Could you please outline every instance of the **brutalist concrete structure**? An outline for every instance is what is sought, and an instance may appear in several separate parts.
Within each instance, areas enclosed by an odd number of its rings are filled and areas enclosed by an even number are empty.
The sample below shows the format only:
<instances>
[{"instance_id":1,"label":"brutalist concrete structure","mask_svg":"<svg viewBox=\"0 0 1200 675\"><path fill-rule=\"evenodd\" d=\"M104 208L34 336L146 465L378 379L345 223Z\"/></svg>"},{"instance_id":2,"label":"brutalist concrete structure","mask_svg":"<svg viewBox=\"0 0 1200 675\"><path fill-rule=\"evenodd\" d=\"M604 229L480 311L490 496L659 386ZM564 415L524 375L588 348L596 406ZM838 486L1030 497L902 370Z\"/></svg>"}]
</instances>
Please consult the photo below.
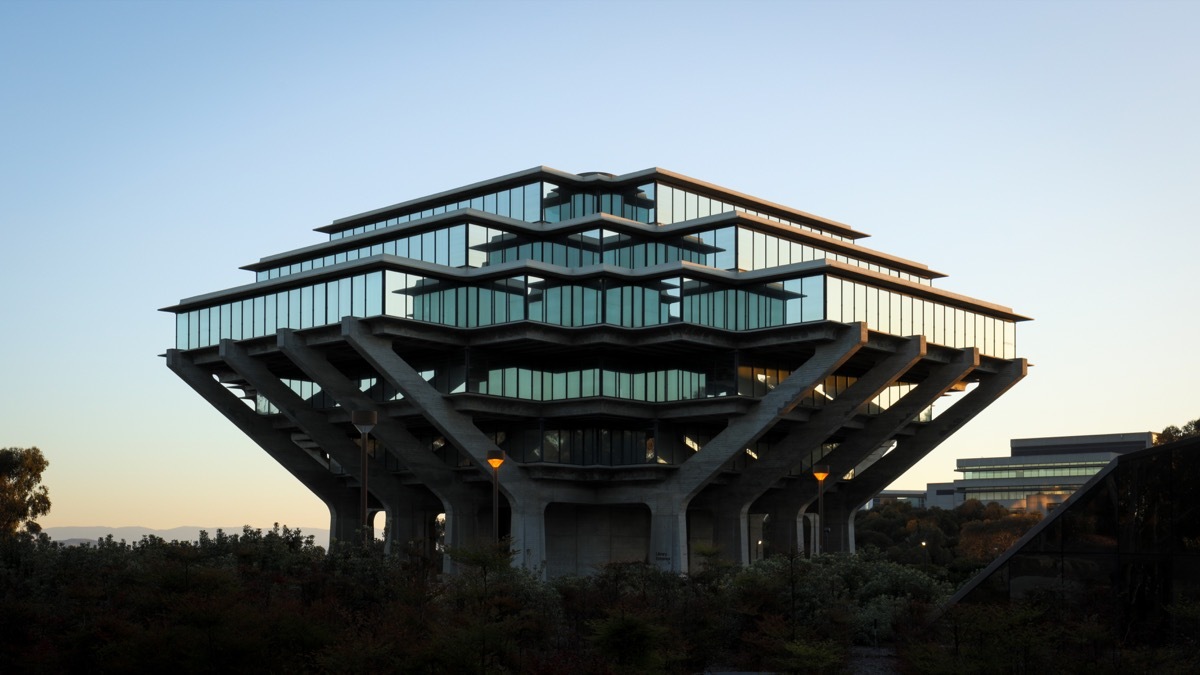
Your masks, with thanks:
<instances>
[{"instance_id":1,"label":"brutalist concrete structure","mask_svg":"<svg viewBox=\"0 0 1200 675\"><path fill-rule=\"evenodd\" d=\"M1016 355L1015 324L1025 319L1010 309L934 288L939 275L924 265L860 246L864 234L842 224L657 168L619 176L539 167L335 221L319 229L329 241L271 256L245 267L257 275L254 283L184 300L164 310L177 315L176 346L166 354L169 367L330 506L333 541L353 540L359 519L360 446L351 411L377 411L367 468L371 513L385 512L388 543L432 547L435 519L444 514L446 543L459 546L490 539L492 487L487 452L500 448L508 459L499 470L501 533L512 538L518 562L555 575L587 572L608 561L645 560L677 572L691 569L698 547L715 547L724 557L744 563L771 552L814 548L812 532L825 529L825 549L846 550L854 511L1022 378L1028 365ZM824 528L815 528L818 465L827 465Z\"/></svg>"}]
</instances>

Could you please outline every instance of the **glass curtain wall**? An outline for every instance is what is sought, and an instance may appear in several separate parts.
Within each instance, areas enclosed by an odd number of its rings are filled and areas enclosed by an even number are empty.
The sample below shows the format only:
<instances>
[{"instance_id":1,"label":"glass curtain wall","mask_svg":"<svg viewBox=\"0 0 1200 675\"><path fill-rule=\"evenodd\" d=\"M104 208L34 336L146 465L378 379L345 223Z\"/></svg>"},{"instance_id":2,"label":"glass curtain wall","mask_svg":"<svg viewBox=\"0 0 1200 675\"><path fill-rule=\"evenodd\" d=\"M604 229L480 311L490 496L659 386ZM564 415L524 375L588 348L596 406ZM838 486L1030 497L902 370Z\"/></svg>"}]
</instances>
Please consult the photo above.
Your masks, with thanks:
<instances>
[{"instance_id":1,"label":"glass curtain wall","mask_svg":"<svg viewBox=\"0 0 1200 675\"><path fill-rule=\"evenodd\" d=\"M468 208L527 222L559 222L598 213L604 213L644 223L656 223L655 206L655 183L623 188L579 188L564 187L548 182L534 182L525 185L452 202L392 217L330 234L330 241Z\"/></svg>"},{"instance_id":2,"label":"glass curtain wall","mask_svg":"<svg viewBox=\"0 0 1200 675\"><path fill-rule=\"evenodd\" d=\"M679 261L684 261L721 269L751 271L816 260L829 259L930 286L929 279L744 227L730 226L686 234L664 241L650 241L645 238L599 228L575 233L534 237L470 222L454 224L424 232L397 236L392 239L259 271L255 280L263 281L383 254L393 255L456 268L476 268L529 259L575 269L602 263L632 270Z\"/></svg>"},{"instance_id":3,"label":"glass curtain wall","mask_svg":"<svg viewBox=\"0 0 1200 675\"><path fill-rule=\"evenodd\" d=\"M578 282L522 275L499 279L467 283L392 271L376 271L243 299L177 314L177 349L192 349L213 346L223 339L248 339L274 334L278 328L304 329L338 322L344 317L390 316L466 328L529 320L570 328L604 323L628 327L644 327L680 322L730 330L751 330L827 320L844 322L865 321L871 329L897 335L924 334L930 342L957 348L978 347L984 355L1015 358L1015 328L1012 322L826 275L744 286L726 286L706 280L672 277L635 284L611 278Z\"/></svg>"},{"instance_id":4,"label":"glass curtain wall","mask_svg":"<svg viewBox=\"0 0 1200 675\"><path fill-rule=\"evenodd\" d=\"M1015 358L1015 323L932 301L829 276L827 280L826 291L828 295L827 319L840 322L864 321L873 330L900 336L923 335L932 343L956 348L977 347L982 354L1008 359Z\"/></svg>"}]
</instances>

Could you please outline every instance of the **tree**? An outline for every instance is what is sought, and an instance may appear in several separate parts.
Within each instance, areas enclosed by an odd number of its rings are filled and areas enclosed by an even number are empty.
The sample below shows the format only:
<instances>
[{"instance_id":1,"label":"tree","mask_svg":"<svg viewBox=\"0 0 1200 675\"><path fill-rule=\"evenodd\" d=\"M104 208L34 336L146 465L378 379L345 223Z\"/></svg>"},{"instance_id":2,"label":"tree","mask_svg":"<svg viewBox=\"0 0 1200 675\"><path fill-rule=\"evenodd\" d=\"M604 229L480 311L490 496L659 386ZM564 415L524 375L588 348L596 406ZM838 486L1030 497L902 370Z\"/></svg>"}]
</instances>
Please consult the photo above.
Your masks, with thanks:
<instances>
[{"instance_id":1,"label":"tree","mask_svg":"<svg viewBox=\"0 0 1200 675\"><path fill-rule=\"evenodd\" d=\"M0 448L0 535L12 535L22 528L31 533L41 532L41 527L34 521L37 517L47 514L51 506L47 488L40 484L43 471L48 467L48 462L37 447L29 448Z\"/></svg>"},{"instance_id":2,"label":"tree","mask_svg":"<svg viewBox=\"0 0 1200 675\"><path fill-rule=\"evenodd\" d=\"M1160 432L1155 442L1156 445L1159 445L1172 442L1193 436L1200 435L1200 418L1197 418L1179 427L1172 425L1165 428Z\"/></svg>"}]
</instances>

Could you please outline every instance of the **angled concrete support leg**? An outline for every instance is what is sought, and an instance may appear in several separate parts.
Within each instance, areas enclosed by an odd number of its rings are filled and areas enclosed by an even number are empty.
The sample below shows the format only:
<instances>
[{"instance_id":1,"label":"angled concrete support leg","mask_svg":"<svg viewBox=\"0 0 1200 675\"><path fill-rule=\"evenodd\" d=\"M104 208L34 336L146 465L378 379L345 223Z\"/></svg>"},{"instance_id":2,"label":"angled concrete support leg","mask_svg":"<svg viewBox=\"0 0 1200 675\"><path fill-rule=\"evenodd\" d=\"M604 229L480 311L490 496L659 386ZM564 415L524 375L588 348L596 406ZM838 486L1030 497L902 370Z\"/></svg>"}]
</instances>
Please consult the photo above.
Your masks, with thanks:
<instances>
[{"instance_id":1,"label":"angled concrete support leg","mask_svg":"<svg viewBox=\"0 0 1200 675\"><path fill-rule=\"evenodd\" d=\"M732 419L725 428L682 465L671 481L690 498L714 478L727 463L775 425L781 417L789 412L806 396L854 355L867 341L866 324L856 323L843 326L841 335L833 341L820 345L810 358L793 371L791 375L755 404L742 416Z\"/></svg>"},{"instance_id":2,"label":"angled concrete support leg","mask_svg":"<svg viewBox=\"0 0 1200 675\"><path fill-rule=\"evenodd\" d=\"M742 416L732 419L726 427L680 467L679 471L660 486L665 496L650 504L652 515L652 546L657 563L664 568L685 571L690 567L687 556L688 540L686 516L688 506L700 491L713 480L727 463L770 429L816 387L852 357L867 341L866 324L856 323L837 327L838 333L834 339L817 347L813 355L793 371L787 379L756 403ZM723 539L731 557L741 560L748 558L748 544L745 540L745 518L734 521L726 519L719 526L723 528ZM668 542L660 537L675 536L676 542Z\"/></svg>"},{"instance_id":3,"label":"angled concrete support leg","mask_svg":"<svg viewBox=\"0 0 1200 675\"><path fill-rule=\"evenodd\" d=\"M848 538L854 511L847 517L840 518L832 515L831 509L837 494L860 479L859 473L848 481L841 478L861 466L874 453L911 423L915 417L970 374L979 364L978 349L971 348L962 350L951 360L934 368L926 378L888 409L870 419L864 428L846 433L846 438L820 462L829 466L831 478L826 485L826 525L829 529L825 542L827 552L850 551L854 543ZM810 509L817 498L817 483L809 480L795 489L788 498L796 501L800 510Z\"/></svg>"},{"instance_id":4,"label":"angled concrete support leg","mask_svg":"<svg viewBox=\"0 0 1200 675\"><path fill-rule=\"evenodd\" d=\"M986 408L1018 382L1026 376L1028 366L1025 359L1017 359L1004 365L1002 369L988 376L945 411L917 430L915 434L898 442L897 447L867 468L853 480L838 486L837 498L850 510L857 509Z\"/></svg>"},{"instance_id":5,"label":"angled concrete support leg","mask_svg":"<svg viewBox=\"0 0 1200 675\"><path fill-rule=\"evenodd\" d=\"M812 415L807 423L773 446L770 452L747 464L743 471L720 490L719 501L721 505L717 510L718 544L727 558L743 564L750 563L750 544L746 529L747 517L751 504L798 465L805 463L817 448L855 416L857 412L902 376L926 354L925 338L918 336L909 339L896 351L861 376L848 388Z\"/></svg>"},{"instance_id":6,"label":"angled concrete support leg","mask_svg":"<svg viewBox=\"0 0 1200 675\"><path fill-rule=\"evenodd\" d=\"M390 341L372 334L364 321L348 317L342 322L342 333L347 342L382 377L403 394L450 443L465 453L483 474L490 476L492 470L486 461L487 451L501 449L476 426L471 418L455 409L445 397L420 376L418 372L394 351ZM522 533L522 542L513 563L532 569L539 568L545 556L544 523L536 529L528 521L536 513L544 513L545 505L537 496L539 492L532 480L513 462L505 462L498 471L500 490L507 499L513 514L512 531ZM569 486L562 486L555 491L566 501L588 502L586 492ZM581 495L573 500L570 496L573 492Z\"/></svg>"},{"instance_id":7,"label":"angled concrete support leg","mask_svg":"<svg viewBox=\"0 0 1200 675\"><path fill-rule=\"evenodd\" d=\"M330 547L349 540L358 529L358 498L354 491L347 487L344 478L337 476L294 443L289 433L276 429L270 420L258 414L242 400L219 382L209 373L194 365L188 356L178 350L167 350L167 366L209 403L324 502L330 513Z\"/></svg>"},{"instance_id":8,"label":"angled concrete support leg","mask_svg":"<svg viewBox=\"0 0 1200 675\"><path fill-rule=\"evenodd\" d=\"M250 356L237 343L224 339L219 345L219 354L224 362L242 378L270 401L286 417L342 466L354 479L361 475L360 447L344 430L333 425L324 414L309 407L305 401L268 369L266 365ZM403 485L396 476L385 470L380 460L368 460L367 468L370 493L390 515L397 513L402 504L410 502L417 497L411 488ZM384 544L390 547L390 537Z\"/></svg>"},{"instance_id":9,"label":"angled concrete support leg","mask_svg":"<svg viewBox=\"0 0 1200 675\"><path fill-rule=\"evenodd\" d=\"M470 513L473 519L483 493L479 486L465 484L454 470L433 453L399 423L389 417L383 409L355 384L316 350L306 345L301 337L290 330L281 330L277 333L280 350L344 409L376 411L378 421L372 433L394 457L440 500L442 512L446 514L446 542L455 548L476 544L475 527L457 521L459 514ZM446 558L443 562L444 570L449 570L450 561ZM466 539L458 538L464 534L468 535Z\"/></svg>"}]
</instances>

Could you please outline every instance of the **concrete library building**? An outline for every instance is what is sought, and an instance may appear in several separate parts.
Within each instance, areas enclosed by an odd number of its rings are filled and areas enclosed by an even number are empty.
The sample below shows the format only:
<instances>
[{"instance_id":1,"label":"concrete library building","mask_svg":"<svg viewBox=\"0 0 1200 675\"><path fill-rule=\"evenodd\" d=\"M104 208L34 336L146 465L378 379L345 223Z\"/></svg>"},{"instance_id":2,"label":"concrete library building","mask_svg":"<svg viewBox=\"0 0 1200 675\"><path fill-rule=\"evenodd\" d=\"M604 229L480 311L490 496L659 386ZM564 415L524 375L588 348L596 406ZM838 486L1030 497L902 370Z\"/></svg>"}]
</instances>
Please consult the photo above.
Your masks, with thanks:
<instances>
[{"instance_id":1,"label":"concrete library building","mask_svg":"<svg viewBox=\"0 0 1200 675\"><path fill-rule=\"evenodd\" d=\"M317 229L327 240L246 264L254 282L185 299L163 310L177 315L176 341L165 357L169 368L328 506L333 546L359 539L381 512L386 547L436 551L508 537L518 563L554 576L589 573L609 561L644 561L679 573L693 569L703 551L743 564L779 552L848 550L854 512L1025 376L1028 363L1017 355L1015 324L1027 319L1008 308L935 287L944 275L923 265L859 245L865 234L843 224L659 168L626 174L574 173L538 167L344 218Z\"/></svg>"}]
</instances>

